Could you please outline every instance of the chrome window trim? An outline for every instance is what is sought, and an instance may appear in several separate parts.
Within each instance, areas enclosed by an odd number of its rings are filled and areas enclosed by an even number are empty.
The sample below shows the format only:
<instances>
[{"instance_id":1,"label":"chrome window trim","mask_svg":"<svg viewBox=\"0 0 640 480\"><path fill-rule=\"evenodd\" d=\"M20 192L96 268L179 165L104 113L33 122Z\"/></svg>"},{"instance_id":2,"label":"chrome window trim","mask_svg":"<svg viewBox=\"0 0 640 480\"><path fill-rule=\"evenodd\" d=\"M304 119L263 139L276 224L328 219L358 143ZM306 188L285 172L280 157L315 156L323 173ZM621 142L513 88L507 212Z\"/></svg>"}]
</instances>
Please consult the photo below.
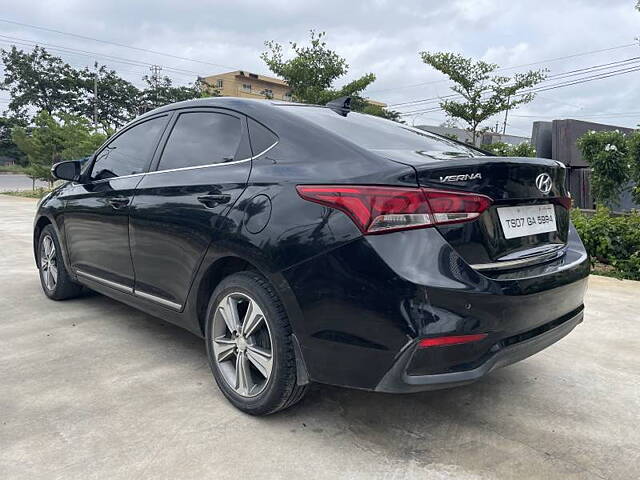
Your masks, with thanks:
<instances>
[{"instance_id":1,"label":"chrome window trim","mask_svg":"<svg viewBox=\"0 0 640 480\"><path fill-rule=\"evenodd\" d=\"M182 309L182 305L165 299L139 290L134 289L125 285L105 279L101 277L87 273L76 268L76 274L80 276L98 283L111 287L115 289L135 296L141 298L169 307L178 311Z\"/></svg>"},{"instance_id":2,"label":"chrome window trim","mask_svg":"<svg viewBox=\"0 0 640 480\"><path fill-rule=\"evenodd\" d=\"M185 171L205 168L225 166L242 163L254 160L268 152L280 142L276 140L276 142L261 152L253 156L243 159L228 162L211 164L201 165L171 169L158 170L133 174L129 175L107 178L109 179L103 179L91 182L90 183L94 184L106 182L121 179L137 177L148 175L181 171Z\"/></svg>"}]
</instances>

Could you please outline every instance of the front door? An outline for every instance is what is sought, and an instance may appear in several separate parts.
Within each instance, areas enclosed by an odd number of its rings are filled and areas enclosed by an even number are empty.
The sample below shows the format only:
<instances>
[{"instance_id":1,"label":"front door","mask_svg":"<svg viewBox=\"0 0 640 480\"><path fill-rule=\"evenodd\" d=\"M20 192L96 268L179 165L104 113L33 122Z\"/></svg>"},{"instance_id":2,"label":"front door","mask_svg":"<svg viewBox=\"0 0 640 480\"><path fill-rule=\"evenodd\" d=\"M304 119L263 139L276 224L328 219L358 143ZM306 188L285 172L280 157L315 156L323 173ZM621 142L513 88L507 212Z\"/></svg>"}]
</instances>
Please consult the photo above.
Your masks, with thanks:
<instances>
[{"instance_id":1,"label":"front door","mask_svg":"<svg viewBox=\"0 0 640 480\"><path fill-rule=\"evenodd\" d=\"M135 195L135 189L148 167L160 137L168 121L168 115L163 115L136 124L118 134L96 154L95 161L80 183L73 185L65 196L66 204L64 216L65 234L72 268L81 278L99 282L123 291L132 292L134 281L134 275L129 246L129 210Z\"/></svg>"},{"instance_id":2,"label":"front door","mask_svg":"<svg viewBox=\"0 0 640 480\"><path fill-rule=\"evenodd\" d=\"M136 295L175 310L182 310L192 281L209 245L224 221L226 214L245 188L251 166L246 120L242 115L223 110L200 108L182 111L174 120L161 153L156 156L156 168L146 175L137 187L136 197L131 207L130 234L133 263L136 274L135 289Z\"/></svg>"}]
</instances>

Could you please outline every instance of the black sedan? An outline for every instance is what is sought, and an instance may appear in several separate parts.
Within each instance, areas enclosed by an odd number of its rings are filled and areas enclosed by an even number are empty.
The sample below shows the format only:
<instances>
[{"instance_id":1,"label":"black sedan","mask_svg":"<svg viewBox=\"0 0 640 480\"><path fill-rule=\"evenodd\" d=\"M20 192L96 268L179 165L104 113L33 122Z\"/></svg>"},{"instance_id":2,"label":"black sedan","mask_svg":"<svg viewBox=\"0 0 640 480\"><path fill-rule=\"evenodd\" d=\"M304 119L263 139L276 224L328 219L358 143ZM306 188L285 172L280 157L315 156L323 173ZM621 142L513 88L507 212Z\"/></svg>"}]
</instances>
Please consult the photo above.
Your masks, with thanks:
<instances>
[{"instance_id":1,"label":"black sedan","mask_svg":"<svg viewBox=\"0 0 640 480\"><path fill-rule=\"evenodd\" d=\"M68 180L40 202L35 221L34 250L44 293L54 301L75 297L86 287L174 323L206 339L209 362L218 386L233 405L253 415L274 413L299 401L310 381L384 392L410 392L461 385L479 379L493 369L528 357L563 337L581 322L589 264L583 245L570 221L565 167L555 160L493 157L474 148L405 125L349 111L348 102L319 106L218 97L169 105L140 116L111 138L86 162L62 162L52 169L58 178Z\"/></svg>"}]
</instances>

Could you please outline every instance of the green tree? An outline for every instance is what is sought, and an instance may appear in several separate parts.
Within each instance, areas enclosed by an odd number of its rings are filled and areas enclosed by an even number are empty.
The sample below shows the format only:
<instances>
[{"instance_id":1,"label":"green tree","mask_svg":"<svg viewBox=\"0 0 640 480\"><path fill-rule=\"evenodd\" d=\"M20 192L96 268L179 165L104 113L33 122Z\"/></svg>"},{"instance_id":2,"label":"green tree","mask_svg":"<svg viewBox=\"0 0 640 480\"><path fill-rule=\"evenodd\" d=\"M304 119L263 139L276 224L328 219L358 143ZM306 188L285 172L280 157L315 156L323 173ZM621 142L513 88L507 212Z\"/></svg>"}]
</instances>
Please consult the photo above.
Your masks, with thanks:
<instances>
[{"instance_id":1,"label":"green tree","mask_svg":"<svg viewBox=\"0 0 640 480\"><path fill-rule=\"evenodd\" d=\"M534 86L546 78L546 70L529 71L525 73L517 73L511 77L494 74L499 65L481 61L475 61L458 54L446 52L431 53L426 51L420 53L423 62L448 76L453 83L452 90L463 98L447 100L440 103L440 108L445 111L448 116L462 120L467 124L475 144L479 133L478 129L481 123L498 113L513 109L519 105L531 102L534 97L533 93L520 93L523 89Z\"/></svg>"},{"instance_id":2,"label":"green tree","mask_svg":"<svg viewBox=\"0 0 640 480\"><path fill-rule=\"evenodd\" d=\"M400 123L404 123L400 116L400 112L394 110L390 110L382 107L383 106L367 103L361 108L359 108L356 110L366 114L378 116L384 118L395 121Z\"/></svg>"},{"instance_id":3,"label":"green tree","mask_svg":"<svg viewBox=\"0 0 640 480\"><path fill-rule=\"evenodd\" d=\"M116 130L137 116L138 112L140 92L135 85L119 76L114 70L110 70L104 65L98 67L96 63L96 70L85 69L79 72L80 84L82 91L82 96L73 112L92 120L94 116L94 108L97 107L97 123L107 132ZM94 87L97 91L97 100L94 96Z\"/></svg>"},{"instance_id":4,"label":"green tree","mask_svg":"<svg viewBox=\"0 0 640 480\"><path fill-rule=\"evenodd\" d=\"M504 142L497 142L492 144L486 144L482 145L482 149L489 151L499 156L512 157L536 157L536 149L528 142L524 142L516 145L512 145Z\"/></svg>"},{"instance_id":5,"label":"green tree","mask_svg":"<svg viewBox=\"0 0 640 480\"><path fill-rule=\"evenodd\" d=\"M369 73L340 87L335 86L336 81L348 73L349 66L345 59L329 48L324 40L325 32L317 33L311 29L310 34L310 44L306 47L293 42L289 42L294 54L293 58L285 59L283 46L275 41L265 41L266 51L259 56L272 72L286 81L290 88L293 99L298 102L323 105L336 98L348 96L352 98L351 106L353 110L396 120L400 119L398 112L389 111L379 106L370 104L361 94L376 78L373 73Z\"/></svg>"},{"instance_id":6,"label":"green tree","mask_svg":"<svg viewBox=\"0 0 640 480\"><path fill-rule=\"evenodd\" d=\"M28 118L31 106L36 112L45 111L50 114L73 111L78 103L80 95L80 80L77 71L57 57L50 55L44 48L37 46L31 52L27 53L12 46L10 50L0 50L0 56L4 65L4 78L0 84L0 89L9 91L11 98L8 108L15 116Z\"/></svg>"},{"instance_id":7,"label":"green tree","mask_svg":"<svg viewBox=\"0 0 640 480\"><path fill-rule=\"evenodd\" d=\"M14 142L12 138L12 129L18 126L25 126L25 122L19 118L4 116L0 116L0 157L8 157L14 159L19 165L25 165L26 161L26 157Z\"/></svg>"},{"instance_id":8,"label":"green tree","mask_svg":"<svg viewBox=\"0 0 640 480\"><path fill-rule=\"evenodd\" d=\"M146 75L142 78L148 86L140 93L140 102L144 111L159 107L168 104L176 102L220 95L219 91L208 84L202 78L198 77L193 84L185 86L174 86L172 80L166 76L162 77L154 75L150 76Z\"/></svg>"},{"instance_id":9,"label":"green tree","mask_svg":"<svg viewBox=\"0 0 640 480\"><path fill-rule=\"evenodd\" d=\"M52 165L60 161L82 158L92 153L105 141L106 135L94 131L89 120L83 117L66 114L60 114L57 118L42 110L35 118L33 128L17 127L13 129L12 138L15 143L28 159L27 173L31 178L48 181L51 186L54 180L50 171Z\"/></svg>"},{"instance_id":10,"label":"green tree","mask_svg":"<svg viewBox=\"0 0 640 480\"><path fill-rule=\"evenodd\" d=\"M583 157L591 168L591 189L597 204L616 205L620 194L627 188L631 175L627 140L624 134L619 131L590 131L579 138L577 144Z\"/></svg>"}]
</instances>

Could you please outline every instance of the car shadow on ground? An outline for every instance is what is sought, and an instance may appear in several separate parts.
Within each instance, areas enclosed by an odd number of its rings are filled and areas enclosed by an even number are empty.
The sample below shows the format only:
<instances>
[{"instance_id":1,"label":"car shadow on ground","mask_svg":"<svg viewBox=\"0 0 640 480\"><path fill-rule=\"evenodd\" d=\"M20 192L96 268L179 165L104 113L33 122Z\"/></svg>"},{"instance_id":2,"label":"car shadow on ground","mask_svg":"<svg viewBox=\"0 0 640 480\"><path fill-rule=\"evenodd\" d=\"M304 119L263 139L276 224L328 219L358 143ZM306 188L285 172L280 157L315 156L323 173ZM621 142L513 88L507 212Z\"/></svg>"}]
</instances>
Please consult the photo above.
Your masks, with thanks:
<instances>
[{"instance_id":1,"label":"car shadow on ground","mask_svg":"<svg viewBox=\"0 0 640 480\"><path fill-rule=\"evenodd\" d=\"M582 471L573 459L575 444L565 435L559 443L556 431L570 431L573 421L579 414L567 400L569 381L564 385L553 360L538 358L495 371L477 383L446 390L394 395L313 384L302 401L291 408L267 417L250 417L235 410L218 391L208 366L203 340L181 328L98 294L88 292L81 298L64 302L64 306L82 316L94 333L117 336L120 350L136 348L144 350L141 368L171 369L180 372L170 378L185 385L172 384L174 391L193 392L194 381L202 388L195 398L186 394L179 400L187 410L195 403L200 408L199 421L202 425L219 423L220 408L229 419L259 429L262 435L277 435L290 441L315 443L335 449L353 448L379 456L387 462L409 462L419 470L439 464L452 465L475 472L494 472L496 452L502 452L506 463L517 462L517 468L526 469L526 461L542 466L541 476L550 468L569 464ZM149 387L155 392L162 391L162 384L157 386Z\"/></svg>"},{"instance_id":2,"label":"car shadow on ground","mask_svg":"<svg viewBox=\"0 0 640 480\"><path fill-rule=\"evenodd\" d=\"M316 384L311 384L305 398L293 408L266 418L265 421L280 422L311 416L328 419L337 414L348 423L360 423L381 428L387 423L382 418L391 418L394 425L406 420L407 424L415 423L417 416L432 415L471 416L470 410L489 400L488 395L495 399L507 393L511 396L519 396L518 384L527 389L529 373L527 366L522 364L492 372L489 376L475 383L451 389L408 394L387 394ZM88 291L80 298L72 301L91 303L91 308L101 312L98 317L108 316L109 321L115 321L128 330L144 333L149 342L158 342L161 349L180 350L183 361L193 364L207 364L204 340L180 327L145 313L92 291Z\"/></svg>"}]
</instances>

